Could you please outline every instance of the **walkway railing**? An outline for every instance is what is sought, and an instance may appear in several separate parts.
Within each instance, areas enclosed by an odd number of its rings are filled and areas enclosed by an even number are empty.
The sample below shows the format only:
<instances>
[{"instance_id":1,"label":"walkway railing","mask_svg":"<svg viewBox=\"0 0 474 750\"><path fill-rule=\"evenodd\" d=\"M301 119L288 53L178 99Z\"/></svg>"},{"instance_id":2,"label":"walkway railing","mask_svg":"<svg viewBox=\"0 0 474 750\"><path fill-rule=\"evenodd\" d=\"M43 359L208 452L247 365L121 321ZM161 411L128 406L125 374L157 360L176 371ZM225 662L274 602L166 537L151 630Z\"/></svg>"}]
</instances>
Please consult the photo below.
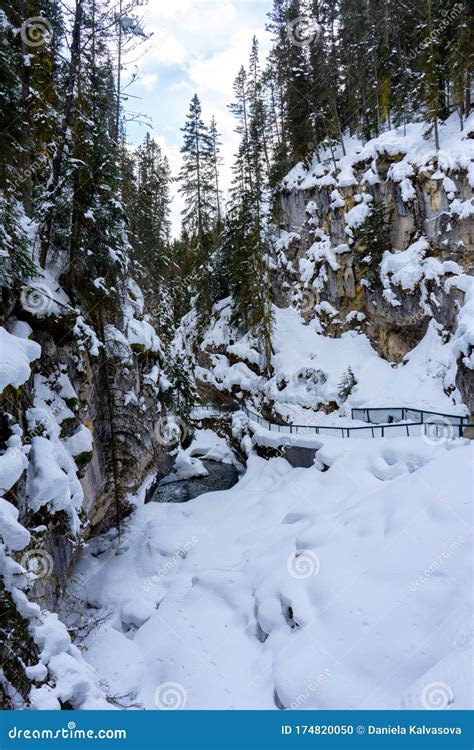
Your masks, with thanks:
<instances>
[{"instance_id":1,"label":"walkway railing","mask_svg":"<svg viewBox=\"0 0 474 750\"><path fill-rule=\"evenodd\" d=\"M431 424L436 423L441 424L450 424L458 426L465 426L469 424L469 417L448 414L418 409L411 407L364 407L351 409L352 418L370 423L377 424L383 423L388 424L395 422L405 421Z\"/></svg>"},{"instance_id":2,"label":"walkway railing","mask_svg":"<svg viewBox=\"0 0 474 750\"><path fill-rule=\"evenodd\" d=\"M438 439L444 437L451 438L463 436L463 430L469 425L469 418L457 415L451 415L407 407L395 407L391 408L375 407L355 408L351 410L352 418L368 422L367 426L347 426L292 424L278 424L270 421L250 409L245 405L230 404L221 406L207 405L197 407L197 410L203 409L217 415L225 414L241 410L253 421L270 431L291 435L304 434L326 436L338 436L344 438L415 436L425 435L429 437Z\"/></svg>"}]
</instances>

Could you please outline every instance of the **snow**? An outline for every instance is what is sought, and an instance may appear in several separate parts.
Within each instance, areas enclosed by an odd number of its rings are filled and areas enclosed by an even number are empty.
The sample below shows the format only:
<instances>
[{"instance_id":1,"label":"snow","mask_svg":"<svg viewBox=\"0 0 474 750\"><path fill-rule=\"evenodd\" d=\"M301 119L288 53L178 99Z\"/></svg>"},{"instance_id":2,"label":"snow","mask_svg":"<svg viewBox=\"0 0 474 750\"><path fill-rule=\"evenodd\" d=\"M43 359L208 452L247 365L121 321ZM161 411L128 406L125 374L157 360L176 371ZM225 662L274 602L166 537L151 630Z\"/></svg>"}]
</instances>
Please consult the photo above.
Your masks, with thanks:
<instances>
[{"instance_id":1,"label":"snow","mask_svg":"<svg viewBox=\"0 0 474 750\"><path fill-rule=\"evenodd\" d=\"M17 508L3 498L0 498L0 534L8 549L15 551L22 550L29 544L30 536L29 532L18 522L19 513Z\"/></svg>"},{"instance_id":2,"label":"snow","mask_svg":"<svg viewBox=\"0 0 474 750\"><path fill-rule=\"evenodd\" d=\"M29 459L27 485L26 490L29 508L35 512L43 506L48 506L51 512L66 511L71 525L72 531L77 533L79 526L77 511L81 508L83 499L83 492L79 481L76 475L76 465L60 441L53 441L37 435L32 441Z\"/></svg>"},{"instance_id":3,"label":"snow","mask_svg":"<svg viewBox=\"0 0 474 750\"><path fill-rule=\"evenodd\" d=\"M436 150L433 140L425 137L426 124L422 122L410 123L405 127L391 129L364 143L357 136L345 137L346 156L343 155L341 147L337 147L334 154L328 149L321 148L308 167L301 162L294 167L283 180L284 190L312 190L337 185L342 188L351 188L358 183L353 171L370 162L371 167L362 174L361 182L373 185L380 181L377 172L376 160L385 155L395 160L390 166L386 177L400 184L402 201L409 202L415 199L416 193L411 178L421 169L432 179L443 180L443 187L451 201L449 211L461 219L469 218L474 210L473 201L454 199L457 188L449 173L455 173L464 170L468 172L470 183L474 187L474 142L470 136L474 122L474 112L467 118L463 130L459 130L459 117L454 113L439 127L440 149ZM363 204L349 210L346 214L346 221L349 227L361 225L366 217L367 211ZM337 207L343 207L337 198Z\"/></svg>"},{"instance_id":4,"label":"snow","mask_svg":"<svg viewBox=\"0 0 474 750\"><path fill-rule=\"evenodd\" d=\"M77 432L68 438L63 439L62 442L65 447L71 456L75 457L84 453L91 453L93 446L93 441L91 432L85 425L81 424Z\"/></svg>"},{"instance_id":5,"label":"snow","mask_svg":"<svg viewBox=\"0 0 474 750\"><path fill-rule=\"evenodd\" d=\"M444 263L432 258L425 260L426 253L429 249L429 244L426 238L422 237L410 245L406 250L391 252L385 250L380 267L380 276L385 289L384 296L394 304L401 304L396 298L390 287L399 285L405 290L413 291L423 278L438 278L447 271L460 272L461 270L457 264L448 261ZM426 275L428 263L431 267L431 276Z\"/></svg>"},{"instance_id":6,"label":"snow","mask_svg":"<svg viewBox=\"0 0 474 750\"><path fill-rule=\"evenodd\" d=\"M319 454L329 470L292 469L282 457L266 461L250 454L246 473L230 491L209 493L184 504L148 504L137 509L127 523L121 543L114 554L96 555L93 542L75 570L76 593L109 618L86 639L84 657L97 668L99 678L126 704L155 710L172 682L174 699L187 709L273 709L277 707L315 709L389 709L418 707L433 683L447 683L450 697L448 708L464 708L470 704L469 660L465 659L467 638L471 642L469 545L472 447L463 439L433 446L420 438L364 441L320 440Z\"/></svg>"},{"instance_id":7,"label":"snow","mask_svg":"<svg viewBox=\"0 0 474 750\"><path fill-rule=\"evenodd\" d=\"M453 360L457 360L460 355L463 355L463 362L469 369L474 369L474 279L472 276L465 275L458 277L454 277L446 281L445 286L448 292L453 285L465 293L465 303L458 313L457 326L452 343Z\"/></svg>"},{"instance_id":8,"label":"snow","mask_svg":"<svg viewBox=\"0 0 474 750\"><path fill-rule=\"evenodd\" d=\"M370 207L367 203L363 203L354 206L351 210L346 213L345 218L346 223L349 228L355 228L359 227L364 223L368 216L370 212Z\"/></svg>"},{"instance_id":9,"label":"snow","mask_svg":"<svg viewBox=\"0 0 474 750\"><path fill-rule=\"evenodd\" d=\"M211 429L197 429L194 434L192 443L186 450L187 455L191 456L198 456L203 459L212 460L227 464L233 464L240 468L240 464L237 461L226 440ZM195 420L199 418L198 414L194 415ZM203 416L207 416L204 412Z\"/></svg>"},{"instance_id":10,"label":"snow","mask_svg":"<svg viewBox=\"0 0 474 750\"><path fill-rule=\"evenodd\" d=\"M105 349L107 356L129 362L132 358L132 350L129 342L122 332L118 328L108 323L104 328L104 339Z\"/></svg>"},{"instance_id":11,"label":"snow","mask_svg":"<svg viewBox=\"0 0 474 750\"><path fill-rule=\"evenodd\" d=\"M133 349L134 345L145 351L149 351L155 355L162 352L162 347L161 342L154 328L151 324L147 315L144 315L144 299L143 294L139 286L133 279L129 278L127 282L127 294L123 301L124 321L124 328L126 332L126 338Z\"/></svg>"},{"instance_id":12,"label":"snow","mask_svg":"<svg viewBox=\"0 0 474 750\"><path fill-rule=\"evenodd\" d=\"M13 435L6 441L6 450L0 456L0 492L5 492L11 489L18 480L26 467L28 463L26 456L26 450L22 447L20 435Z\"/></svg>"},{"instance_id":13,"label":"snow","mask_svg":"<svg viewBox=\"0 0 474 750\"><path fill-rule=\"evenodd\" d=\"M39 358L41 351L41 347L34 341L13 335L4 328L0 326L0 394L7 386L11 385L16 388L23 384L29 377L30 373L30 366L33 361Z\"/></svg>"},{"instance_id":14,"label":"snow","mask_svg":"<svg viewBox=\"0 0 474 750\"><path fill-rule=\"evenodd\" d=\"M271 402L275 411L288 421L298 424L310 424L342 426L355 426L350 417L350 408L361 406L410 406L446 413L466 413L455 385L456 361L461 351L468 357L470 341L474 341L474 315L472 308L474 292L470 303L463 306L456 334L448 341L444 339L442 328L432 320L423 338L398 366L381 358L372 346L366 334L359 331L348 331L336 338L323 335L317 318L306 324L295 308L273 308L273 376L268 380L253 372L241 361L232 365L224 354L211 355L211 368L196 368L196 376L224 391L238 386L248 399L248 406L258 413L260 401ZM341 379L350 366L358 382L345 403L340 402L339 392ZM326 414L316 408L332 402L338 406L333 413ZM413 279L412 270L407 269L404 278L409 284ZM471 277L456 276L451 279L458 284ZM332 315L335 311L323 304L322 309ZM211 330L215 332L219 327L217 323L211 323ZM445 391L454 386L453 393L449 397ZM225 348L225 339L221 337L220 346ZM360 320L361 314L354 315Z\"/></svg>"},{"instance_id":15,"label":"snow","mask_svg":"<svg viewBox=\"0 0 474 750\"><path fill-rule=\"evenodd\" d=\"M450 208L451 212L456 215L460 219L467 219L471 217L474 213L474 199L468 199L464 201L457 199L452 201Z\"/></svg>"},{"instance_id":16,"label":"snow","mask_svg":"<svg viewBox=\"0 0 474 750\"><path fill-rule=\"evenodd\" d=\"M193 458L187 455L185 451L180 451L176 459L174 466L174 471L162 480L161 480L160 484L164 484L188 479L193 477L208 476L208 471L198 458Z\"/></svg>"},{"instance_id":17,"label":"snow","mask_svg":"<svg viewBox=\"0 0 474 750\"><path fill-rule=\"evenodd\" d=\"M98 357L103 344L99 340L94 330L87 324L82 316L78 314L73 331L77 341L78 347L81 351L88 351L92 357Z\"/></svg>"},{"instance_id":18,"label":"snow","mask_svg":"<svg viewBox=\"0 0 474 750\"><path fill-rule=\"evenodd\" d=\"M143 347L145 351L150 351L156 354L160 353L162 350L160 341L153 327L148 321L132 319L128 324L127 335L127 339L131 346L136 345Z\"/></svg>"}]
</instances>

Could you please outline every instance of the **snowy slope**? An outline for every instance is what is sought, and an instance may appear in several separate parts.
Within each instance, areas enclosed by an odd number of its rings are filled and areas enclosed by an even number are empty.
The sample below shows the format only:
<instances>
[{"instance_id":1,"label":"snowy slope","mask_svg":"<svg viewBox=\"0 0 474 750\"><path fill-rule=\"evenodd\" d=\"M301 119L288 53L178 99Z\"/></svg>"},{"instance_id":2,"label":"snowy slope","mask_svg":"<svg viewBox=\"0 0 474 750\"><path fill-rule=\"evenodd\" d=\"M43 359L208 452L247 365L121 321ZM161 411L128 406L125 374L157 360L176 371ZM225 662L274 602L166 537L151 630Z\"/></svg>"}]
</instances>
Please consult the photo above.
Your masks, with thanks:
<instances>
[{"instance_id":1,"label":"snowy slope","mask_svg":"<svg viewBox=\"0 0 474 750\"><path fill-rule=\"evenodd\" d=\"M273 309L273 377L268 380L259 375L246 364L258 363L259 356L256 345L248 334L237 339L225 322L230 308L221 303L215 321L209 327L202 345L226 350L227 354L212 354L210 367L195 366L196 377L222 391L234 392L239 389L242 395L251 399L257 407L261 401L274 403L274 410L286 420L296 423L350 425L350 407L365 406L410 406L447 413L466 414L466 409L455 386L456 360L459 355L461 336L446 340L441 327L435 321L431 322L424 337L399 365L391 364L377 354L366 334L358 331L348 331L337 338L324 335L316 319L305 324L300 314L293 307ZM340 382L349 366L358 382L344 404L339 396ZM465 306L465 338L474 336L474 326ZM339 405L330 415L316 409L330 403ZM240 360L232 365L228 355L238 356Z\"/></svg>"},{"instance_id":2,"label":"snowy slope","mask_svg":"<svg viewBox=\"0 0 474 750\"><path fill-rule=\"evenodd\" d=\"M304 708L331 709L427 707L438 682L444 685L441 698L448 708L471 708L468 652L473 638L469 620L472 474L472 448L465 440L433 446L418 438L332 442L320 452L329 470L291 469L286 460L250 457L247 472L232 490L205 494L186 504L149 504L138 508L129 522L121 546L109 536L95 541L76 569L76 593L108 619L87 639L85 655L114 695L121 695L123 704L146 708L229 709Z\"/></svg>"},{"instance_id":3,"label":"snowy slope","mask_svg":"<svg viewBox=\"0 0 474 750\"><path fill-rule=\"evenodd\" d=\"M454 114L440 125L440 151L436 149L433 140L425 138L426 124L422 122L408 123L406 127L400 127L386 131L365 143L355 136L345 139L346 156L338 145L335 150L336 170L330 149L316 153L309 167L300 162L288 173L283 182L285 188L305 190L330 184L340 188L348 187L356 183L353 169L356 165L373 160L382 154L403 157L392 166L391 178L399 182L404 182L403 186L406 201L411 199L413 186L410 180L416 169L437 164L436 179L443 180L448 172L464 169L468 171L471 186L474 187L474 145L469 136L474 126L474 117L472 113L460 131L458 115ZM369 185L377 181L377 174L372 164L366 175L365 180ZM455 200L455 191L450 183L446 183L447 192L453 192L451 200ZM474 209L471 202L466 208L471 214ZM453 208L459 208L456 203Z\"/></svg>"}]
</instances>

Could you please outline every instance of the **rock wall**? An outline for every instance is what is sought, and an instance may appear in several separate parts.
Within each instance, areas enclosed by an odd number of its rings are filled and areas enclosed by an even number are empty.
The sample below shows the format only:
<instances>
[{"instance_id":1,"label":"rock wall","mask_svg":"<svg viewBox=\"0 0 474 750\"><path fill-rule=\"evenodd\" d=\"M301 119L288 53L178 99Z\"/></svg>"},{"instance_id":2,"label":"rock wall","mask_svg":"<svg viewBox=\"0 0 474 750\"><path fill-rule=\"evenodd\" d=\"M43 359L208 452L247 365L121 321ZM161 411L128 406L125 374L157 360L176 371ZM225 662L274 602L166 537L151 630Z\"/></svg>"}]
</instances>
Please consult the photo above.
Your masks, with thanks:
<instances>
[{"instance_id":1,"label":"rock wall","mask_svg":"<svg viewBox=\"0 0 474 750\"><path fill-rule=\"evenodd\" d=\"M119 304L98 307L88 316L69 305L58 304L56 291L45 308L33 304L34 287L24 289L20 298L4 293L0 333L2 338L0 448L0 608L3 614L0 635L4 684L2 707L33 705L44 708L70 707L64 697L66 671L55 672L41 652L51 648L44 643L43 628L57 641L61 658L74 661L78 681L85 679L92 695L98 687L88 678L77 651L54 613L75 561L88 537L119 525L130 510L128 495L135 492L149 475L163 476L170 471L175 457L164 447L163 422L167 422L163 401L169 384L162 375L164 352L145 311L139 288L130 281ZM88 691L79 691L87 705ZM35 662L44 659L41 668Z\"/></svg>"},{"instance_id":2,"label":"rock wall","mask_svg":"<svg viewBox=\"0 0 474 750\"><path fill-rule=\"evenodd\" d=\"M472 190L467 169L441 167L440 157L423 166L411 165L403 153L382 153L371 159L353 160L348 180L342 165L310 180L307 171L298 178L285 181L277 200L275 214L280 232L272 256L272 275L273 295L277 306L297 305L307 321L318 316L327 335L337 336L351 328L365 331L382 357L397 363L423 338L431 317L442 326L446 336L455 336L459 325L458 314L467 301L466 283L456 283L459 278L472 277L474 270L474 210L472 204ZM360 262L364 249L359 233L369 212L376 206L384 206L389 244L380 247L376 279L368 280L367 268ZM473 371L464 364L460 354L456 383L466 404L474 412ZM403 272L393 273L392 257ZM426 243L419 253L417 243ZM406 262L400 252L406 251Z\"/></svg>"}]
</instances>

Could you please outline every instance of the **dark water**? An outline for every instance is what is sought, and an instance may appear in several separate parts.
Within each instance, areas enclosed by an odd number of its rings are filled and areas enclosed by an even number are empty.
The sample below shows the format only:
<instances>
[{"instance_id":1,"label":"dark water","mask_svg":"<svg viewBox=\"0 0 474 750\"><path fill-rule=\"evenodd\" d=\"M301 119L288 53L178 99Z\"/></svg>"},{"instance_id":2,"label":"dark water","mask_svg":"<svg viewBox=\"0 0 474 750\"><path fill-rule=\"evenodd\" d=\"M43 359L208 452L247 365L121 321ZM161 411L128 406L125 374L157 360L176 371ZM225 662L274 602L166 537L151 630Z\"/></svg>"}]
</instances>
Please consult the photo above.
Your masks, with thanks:
<instances>
[{"instance_id":1,"label":"dark water","mask_svg":"<svg viewBox=\"0 0 474 750\"><path fill-rule=\"evenodd\" d=\"M205 477L198 477L190 479L158 486L153 496L152 501L157 502L175 502L177 503L186 502L202 494L212 491L229 489L237 483L239 475L235 467L231 465L209 460L203 460L203 463L210 474Z\"/></svg>"}]
</instances>

